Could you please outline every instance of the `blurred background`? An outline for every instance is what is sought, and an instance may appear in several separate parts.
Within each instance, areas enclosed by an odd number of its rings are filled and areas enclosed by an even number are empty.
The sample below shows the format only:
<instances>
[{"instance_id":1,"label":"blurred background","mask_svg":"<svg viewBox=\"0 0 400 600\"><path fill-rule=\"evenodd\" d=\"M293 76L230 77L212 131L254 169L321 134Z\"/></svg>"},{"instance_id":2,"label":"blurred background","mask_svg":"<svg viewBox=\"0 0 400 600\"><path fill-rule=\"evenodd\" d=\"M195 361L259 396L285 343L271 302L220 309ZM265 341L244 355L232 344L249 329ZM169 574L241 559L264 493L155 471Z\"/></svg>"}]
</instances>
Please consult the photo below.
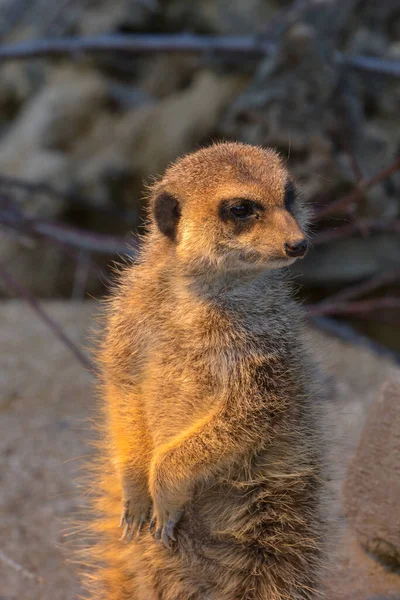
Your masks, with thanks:
<instances>
[{"instance_id":1,"label":"blurred background","mask_svg":"<svg viewBox=\"0 0 400 600\"><path fill-rule=\"evenodd\" d=\"M126 252L131 232L142 226L144 187L177 156L215 140L236 140L276 147L289 164L314 209L314 250L294 268L303 301L312 306L311 314L347 322L384 345L400 352L400 216L400 6L398 0L204 0L192 3L185 0L66 0L50 3L45 0L1 0L0 9L0 137L0 243L2 296L32 294L38 298L61 298L79 300L104 295L111 261Z\"/></svg>"},{"instance_id":2,"label":"blurred background","mask_svg":"<svg viewBox=\"0 0 400 600\"><path fill-rule=\"evenodd\" d=\"M338 382L335 399L346 408L352 448L355 444L368 405L400 356L400 0L57 0L0 0L0 374L2 423L0 445L4 461L0 529L7 543L0 550L0 567L4 572L4 598L73 598L78 589L55 548L65 543L58 520L79 507L70 459L83 453L81 424L94 400L89 357L92 342L86 338L98 300L106 295L112 264L138 251L132 232L143 231L143 198L147 184L179 155L218 140L236 140L278 148L302 187L313 209L313 244L308 256L292 268L300 297L313 323L340 344L325 362ZM358 598L353 584L348 598ZM372 589L366 570L362 577Z\"/></svg>"}]
</instances>

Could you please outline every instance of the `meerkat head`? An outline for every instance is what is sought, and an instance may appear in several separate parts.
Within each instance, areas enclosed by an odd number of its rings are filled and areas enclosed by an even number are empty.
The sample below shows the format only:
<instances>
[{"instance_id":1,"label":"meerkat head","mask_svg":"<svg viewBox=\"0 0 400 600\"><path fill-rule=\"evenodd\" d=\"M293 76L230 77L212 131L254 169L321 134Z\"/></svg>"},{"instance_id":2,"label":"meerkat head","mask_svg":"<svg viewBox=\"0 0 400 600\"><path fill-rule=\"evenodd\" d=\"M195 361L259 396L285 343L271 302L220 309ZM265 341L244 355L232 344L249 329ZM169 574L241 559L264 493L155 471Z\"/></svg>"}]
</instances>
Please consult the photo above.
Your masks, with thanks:
<instances>
[{"instance_id":1,"label":"meerkat head","mask_svg":"<svg viewBox=\"0 0 400 600\"><path fill-rule=\"evenodd\" d=\"M307 250L306 229L308 218L307 210L294 182L277 153L272 150L238 143L219 143L185 156L168 168L164 176L151 190L150 207L153 235L161 236L174 252L181 269L197 273L216 269L226 271L272 269L284 267L305 256Z\"/></svg>"}]
</instances>

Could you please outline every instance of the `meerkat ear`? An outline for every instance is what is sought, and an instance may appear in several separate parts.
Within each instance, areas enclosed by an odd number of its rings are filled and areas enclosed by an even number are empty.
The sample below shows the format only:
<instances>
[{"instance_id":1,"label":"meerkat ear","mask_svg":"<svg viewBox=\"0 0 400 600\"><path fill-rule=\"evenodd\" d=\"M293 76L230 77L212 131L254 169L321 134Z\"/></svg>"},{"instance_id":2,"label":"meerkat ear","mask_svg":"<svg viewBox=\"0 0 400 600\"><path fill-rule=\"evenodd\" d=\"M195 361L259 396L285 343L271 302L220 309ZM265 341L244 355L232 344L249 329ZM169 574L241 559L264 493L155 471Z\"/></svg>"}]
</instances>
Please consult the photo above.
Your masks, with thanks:
<instances>
[{"instance_id":1,"label":"meerkat ear","mask_svg":"<svg viewBox=\"0 0 400 600\"><path fill-rule=\"evenodd\" d=\"M155 220L160 231L174 242L176 240L177 228L181 213L180 205L178 199L168 192L162 192L156 196L153 202L153 212Z\"/></svg>"}]
</instances>

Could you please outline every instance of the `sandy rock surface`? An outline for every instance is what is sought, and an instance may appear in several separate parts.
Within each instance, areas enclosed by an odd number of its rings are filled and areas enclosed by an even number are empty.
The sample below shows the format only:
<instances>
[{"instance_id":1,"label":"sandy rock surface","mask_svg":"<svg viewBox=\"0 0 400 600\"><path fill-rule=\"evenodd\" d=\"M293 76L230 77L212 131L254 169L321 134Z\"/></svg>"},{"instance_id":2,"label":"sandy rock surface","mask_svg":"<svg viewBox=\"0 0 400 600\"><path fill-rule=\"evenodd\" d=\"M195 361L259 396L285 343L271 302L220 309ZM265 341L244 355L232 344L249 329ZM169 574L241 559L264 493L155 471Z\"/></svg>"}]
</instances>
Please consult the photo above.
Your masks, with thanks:
<instances>
[{"instance_id":1,"label":"sandy rock surface","mask_svg":"<svg viewBox=\"0 0 400 600\"><path fill-rule=\"evenodd\" d=\"M350 462L344 486L344 507L346 516L361 545L368 551L390 567L398 568L400 560L400 526L398 508L400 492L400 380L388 382L369 410L366 422L356 452Z\"/></svg>"},{"instance_id":2,"label":"sandy rock surface","mask_svg":"<svg viewBox=\"0 0 400 600\"><path fill-rule=\"evenodd\" d=\"M24 304L18 301L0 303L1 352L0 357L0 444L2 491L0 498L0 575L2 600L69 600L77 597L79 586L74 575L74 566L69 563L68 521L81 513L84 502L82 491L77 484L83 457L90 452L85 441L90 439L90 419L95 408L94 379ZM399 370L386 358L378 357L368 350L351 346L318 333L312 333L320 356L330 376L330 400L333 410L329 425L338 441L331 457L338 467L334 486L340 487L346 465L357 444L367 409L386 380L399 375ZM334 585L327 597L337 600L367 600L378 595L383 598L393 598L400 594L400 576L389 573L371 558L367 557L347 530L343 518L341 526L343 534L333 572ZM93 324L93 315L99 306L92 304L53 303L44 304L48 311L78 344L89 345L87 333Z\"/></svg>"}]
</instances>

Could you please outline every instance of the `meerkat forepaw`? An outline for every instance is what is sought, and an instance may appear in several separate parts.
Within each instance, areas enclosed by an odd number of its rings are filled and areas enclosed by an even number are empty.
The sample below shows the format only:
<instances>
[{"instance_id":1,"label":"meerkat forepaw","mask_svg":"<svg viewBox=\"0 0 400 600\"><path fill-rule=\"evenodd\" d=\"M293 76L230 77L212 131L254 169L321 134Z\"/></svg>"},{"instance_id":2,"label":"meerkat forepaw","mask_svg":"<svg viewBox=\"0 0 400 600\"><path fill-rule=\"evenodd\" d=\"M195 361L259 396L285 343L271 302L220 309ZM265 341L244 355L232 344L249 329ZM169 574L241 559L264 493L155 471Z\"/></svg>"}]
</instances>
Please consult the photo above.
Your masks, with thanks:
<instances>
[{"instance_id":1,"label":"meerkat forepaw","mask_svg":"<svg viewBox=\"0 0 400 600\"><path fill-rule=\"evenodd\" d=\"M151 508L151 504L147 503L138 509L131 501L128 500L124 502L119 528L124 527L124 529L120 541L124 540L129 543L133 538L137 539L139 536L145 524L149 519Z\"/></svg>"},{"instance_id":2,"label":"meerkat forepaw","mask_svg":"<svg viewBox=\"0 0 400 600\"><path fill-rule=\"evenodd\" d=\"M184 513L184 509L182 508L171 512L163 518L154 514L150 523L150 532L158 543L161 540L165 547L169 549L171 548L171 542L176 540L176 528Z\"/></svg>"}]
</instances>

